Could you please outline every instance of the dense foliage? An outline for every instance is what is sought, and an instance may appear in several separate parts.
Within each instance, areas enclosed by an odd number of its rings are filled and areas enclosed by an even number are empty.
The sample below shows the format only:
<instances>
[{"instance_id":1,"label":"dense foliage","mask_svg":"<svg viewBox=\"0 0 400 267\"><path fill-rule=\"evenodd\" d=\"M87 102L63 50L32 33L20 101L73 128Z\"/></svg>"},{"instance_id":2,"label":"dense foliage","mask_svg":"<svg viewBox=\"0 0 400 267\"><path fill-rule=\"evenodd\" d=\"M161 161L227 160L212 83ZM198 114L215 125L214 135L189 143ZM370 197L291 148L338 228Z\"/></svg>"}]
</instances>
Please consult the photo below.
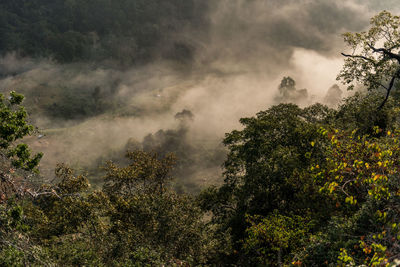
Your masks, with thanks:
<instances>
[{"instance_id":1,"label":"dense foliage","mask_svg":"<svg viewBox=\"0 0 400 267\"><path fill-rule=\"evenodd\" d=\"M389 11L383 11L371 19L371 26L368 31L359 33L348 33L344 34L345 42L351 50L351 54L342 53L346 58L344 67L338 76L338 79L342 79L345 84L349 84L349 89L354 88L354 80L362 84L370 90L382 89L386 91L386 96L379 108L385 104L393 88L400 76L400 70L399 66L400 62L399 48L400 36L399 25L400 27L400 17L394 16Z\"/></svg>"},{"instance_id":2,"label":"dense foliage","mask_svg":"<svg viewBox=\"0 0 400 267\"><path fill-rule=\"evenodd\" d=\"M10 158L13 166L26 170L38 171L36 168L42 156L41 152L35 156L31 157L31 152L28 146L23 143L16 144L16 141L33 132L34 128L27 120L27 113L21 104L24 98L23 96L12 91L6 100L2 94L0 94L0 118L1 122L0 129L0 156L4 158Z\"/></svg>"},{"instance_id":3,"label":"dense foliage","mask_svg":"<svg viewBox=\"0 0 400 267\"><path fill-rule=\"evenodd\" d=\"M178 132L163 132L147 136L143 151L135 149L132 143L124 165L109 161L104 167L103 188L92 189L84 173L78 174L66 165L60 164L55 171L55 180L51 183L41 183L36 173L41 154L32 157L29 148L19 140L33 132L22 104L23 96L12 92L7 99L0 97L0 149L0 266L9 266L398 266L400 259L400 151L399 96L395 93L381 105L382 94L371 84L371 90L357 93L343 101L336 110L320 104L302 108L290 103L276 105L249 118L240 119L244 128L227 133L223 142L228 152L224 165L223 185L206 188L201 194L194 196L174 191L172 174L177 158L167 150L176 149L182 155L191 151L189 146L177 149L178 139L184 136L185 126ZM290 97L291 93L296 91L294 81L289 77L285 77L280 87L282 96ZM358 80L350 61L360 57L349 57L344 69L348 79ZM177 113L177 119L192 118L191 111ZM392 16L384 11L372 23ZM161 155L149 151L158 144ZM389 68L399 68L398 64L391 62ZM385 20L375 27L389 25ZM371 75L368 79L385 79ZM394 83L393 88L399 90L398 85Z\"/></svg>"},{"instance_id":4,"label":"dense foliage","mask_svg":"<svg viewBox=\"0 0 400 267\"><path fill-rule=\"evenodd\" d=\"M127 64L140 61L147 61L155 55L181 60L190 60L193 50L193 45L178 38L179 34L183 32L184 28L204 26L204 14L207 10L207 1L185 0L187 1L175 0L160 1L156 0L96 0L86 1L64 0L51 1L45 0L26 1L22 0L0 1L0 52L2 53L18 51L22 56L50 56L61 62L91 59L99 60L104 59L114 59Z\"/></svg>"},{"instance_id":5,"label":"dense foliage","mask_svg":"<svg viewBox=\"0 0 400 267\"><path fill-rule=\"evenodd\" d=\"M258 113L256 117L240 119L245 128L226 134L224 142L230 152L225 162L224 185L208 188L195 198L172 190L171 173L176 160L173 154L165 154L161 157L151 152L138 151L128 152L125 167L109 161L104 167L105 173L103 189L92 190L85 175L78 175L66 165L59 165L55 172L56 178L53 184L42 184L32 181L30 172L16 171L9 166L16 160L10 153L9 165L2 165L1 197L0 210L2 216L0 233L2 237L0 260L3 265L77 265L106 266L203 265L267 266L290 265L316 266L350 264L381 265L398 260L399 224L398 213L400 185L398 180L400 148L398 120L399 108L392 99L378 112L366 104L380 97L370 92L349 97L336 111L318 104L302 109L293 104L282 104ZM4 105L2 109L7 110L13 101L11 97L9 106ZM21 123L17 130L22 130L25 124ZM357 117L359 113L364 115L362 120Z\"/></svg>"},{"instance_id":6,"label":"dense foliage","mask_svg":"<svg viewBox=\"0 0 400 267\"><path fill-rule=\"evenodd\" d=\"M205 262L206 252L214 246L207 240L208 228L202 220L202 213L190 196L176 194L168 188L168 173L174 161L172 155L159 160L156 155L138 151L127 154L132 163L125 167L120 167L110 162L106 167L107 172L104 188L99 191L92 191L87 179L82 175L75 175L73 170L64 165L59 165L55 172L58 183L51 185L44 185L35 189L30 185L26 185L25 190L36 191L31 195L10 195L1 205L3 214L1 231L2 237L0 262L4 265L14 264L18 266L27 264L48 265L55 264L59 265L122 266L151 266L165 264L191 264Z\"/></svg>"}]
</instances>

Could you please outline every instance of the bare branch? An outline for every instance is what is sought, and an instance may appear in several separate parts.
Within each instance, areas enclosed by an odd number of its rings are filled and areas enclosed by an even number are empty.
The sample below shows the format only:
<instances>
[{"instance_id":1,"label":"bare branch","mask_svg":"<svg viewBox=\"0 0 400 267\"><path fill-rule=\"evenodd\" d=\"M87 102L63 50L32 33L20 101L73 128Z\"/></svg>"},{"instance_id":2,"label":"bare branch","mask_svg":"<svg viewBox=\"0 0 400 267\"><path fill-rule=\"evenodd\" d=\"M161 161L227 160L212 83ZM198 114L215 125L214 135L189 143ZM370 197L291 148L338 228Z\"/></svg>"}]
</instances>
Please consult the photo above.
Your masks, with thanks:
<instances>
[{"instance_id":1,"label":"bare branch","mask_svg":"<svg viewBox=\"0 0 400 267\"><path fill-rule=\"evenodd\" d=\"M373 81L373 83L374 83L386 89L387 91L388 89L389 88L380 82Z\"/></svg>"},{"instance_id":2,"label":"bare branch","mask_svg":"<svg viewBox=\"0 0 400 267\"><path fill-rule=\"evenodd\" d=\"M386 97L385 98L381 104L378 108L378 110L381 110L387 101L389 97L391 91L394 85L396 78L398 78L400 74L400 69L398 69L396 73L393 76L391 80L387 89Z\"/></svg>"},{"instance_id":3,"label":"bare branch","mask_svg":"<svg viewBox=\"0 0 400 267\"><path fill-rule=\"evenodd\" d=\"M53 195L60 199L62 199L62 197L58 194L57 193L55 190L39 192L32 191L28 189L28 190L25 191L33 198L36 198L42 195Z\"/></svg>"},{"instance_id":4,"label":"bare branch","mask_svg":"<svg viewBox=\"0 0 400 267\"><path fill-rule=\"evenodd\" d=\"M390 50L383 48L376 48L371 45L372 44L367 43L367 44L374 52L378 53L382 52L382 53L390 58L395 59L400 63L400 55L392 53Z\"/></svg>"},{"instance_id":5,"label":"bare branch","mask_svg":"<svg viewBox=\"0 0 400 267\"><path fill-rule=\"evenodd\" d=\"M391 47L387 49L389 51L394 50L392 49L399 48L400 46L400 44L396 44Z\"/></svg>"},{"instance_id":6,"label":"bare branch","mask_svg":"<svg viewBox=\"0 0 400 267\"><path fill-rule=\"evenodd\" d=\"M353 58L360 58L373 63L375 66L376 64L376 62L372 59L364 56L358 55L353 55L342 53L341 53L343 56Z\"/></svg>"},{"instance_id":7,"label":"bare branch","mask_svg":"<svg viewBox=\"0 0 400 267\"><path fill-rule=\"evenodd\" d=\"M349 180L344 183L340 188L343 193L348 197L350 197L350 196L344 189L347 184L356 181L353 179L351 180Z\"/></svg>"}]
</instances>

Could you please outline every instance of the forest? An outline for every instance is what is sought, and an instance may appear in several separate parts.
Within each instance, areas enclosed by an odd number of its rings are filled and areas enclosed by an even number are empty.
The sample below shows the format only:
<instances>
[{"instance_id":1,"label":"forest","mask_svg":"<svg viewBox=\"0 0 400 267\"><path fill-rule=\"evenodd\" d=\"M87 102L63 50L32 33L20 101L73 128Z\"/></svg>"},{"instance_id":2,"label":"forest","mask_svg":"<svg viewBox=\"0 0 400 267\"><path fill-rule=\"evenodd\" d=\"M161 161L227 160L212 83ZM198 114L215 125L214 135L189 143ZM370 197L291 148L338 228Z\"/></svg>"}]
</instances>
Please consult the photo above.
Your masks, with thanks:
<instances>
[{"instance_id":1,"label":"forest","mask_svg":"<svg viewBox=\"0 0 400 267\"><path fill-rule=\"evenodd\" d=\"M206 1L191 0L187 1L175 0L159 1L153 0L149 1L137 0L133 1L123 0L112 1L108 0L82 1L71 0L67 1L61 0L54 1L40 0L30 1L19 0L15 1L1 1L0 6L1 17L0 28L0 51L4 54L8 52L18 51L22 55L52 57L59 62L70 62L78 60L95 60L114 59L128 64L148 61L154 56L159 56L189 60L192 52L190 44L185 43L177 37L173 38L171 33L176 33L180 25L184 24L195 28L203 26L206 22L203 17L207 9ZM159 44L159 40L163 40L163 48Z\"/></svg>"},{"instance_id":2,"label":"forest","mask_svg":"<svg viewBox=\"0 0 400 267\"><path fill-rule=\"evenodd\" d=\"M280 14L265 18L262 1L221 1L223 8L208 1L188 0L87 0L16 0L0 2L0 188L0 266L400 266L400 82L400 17L388 11L374 12L383 7L372 0L369 8L375 13L366 23L359 15L360 1L344 7L330 2L309 1L306 7L307 18L295 24L313 25L322 18L313 13L316 9L332 15L311 34L292 27L291 16ZM341 33L340 69L334 74L340 86L336 84L318 95L309 85L323 87L332 81L320 81L313 72L309 83L293 65L299 64L294 56L311 56L323 65L333 57L337 30L327 20L348 19L351 31ZM270 0L269 5L297 13L290 4ZM253 41L254 45L231 42L237 35ZM278 24L292 34L291 39L274 31ZM274 40L260 38L259 29ZM227 8L235 15L222 19ZM276 51L281 51L284 58L272 58ZM304 33L313 42L299 38ZM233 46L223 51L226 41Z\"/></svg>"}]
</instances>

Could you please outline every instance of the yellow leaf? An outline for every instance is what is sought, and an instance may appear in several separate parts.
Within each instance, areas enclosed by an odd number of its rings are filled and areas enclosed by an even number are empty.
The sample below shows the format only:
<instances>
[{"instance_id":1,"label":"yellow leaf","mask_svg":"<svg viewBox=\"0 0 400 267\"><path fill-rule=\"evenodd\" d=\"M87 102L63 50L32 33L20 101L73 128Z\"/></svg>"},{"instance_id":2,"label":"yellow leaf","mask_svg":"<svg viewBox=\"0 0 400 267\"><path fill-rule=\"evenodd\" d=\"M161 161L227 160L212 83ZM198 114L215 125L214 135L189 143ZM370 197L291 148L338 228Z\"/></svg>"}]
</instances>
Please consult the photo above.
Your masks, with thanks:
<instances>
[{"instance_id":1,"label":"yellow leaf","mask_svg":"<svg viewBox=\"0 0 400 267\"><path fill-rule=\"evenodd\" d=\"M379 180L379 177L382 175L375 175L373 179L375 182L378 178Z\"/></svg>"}]
</instances>

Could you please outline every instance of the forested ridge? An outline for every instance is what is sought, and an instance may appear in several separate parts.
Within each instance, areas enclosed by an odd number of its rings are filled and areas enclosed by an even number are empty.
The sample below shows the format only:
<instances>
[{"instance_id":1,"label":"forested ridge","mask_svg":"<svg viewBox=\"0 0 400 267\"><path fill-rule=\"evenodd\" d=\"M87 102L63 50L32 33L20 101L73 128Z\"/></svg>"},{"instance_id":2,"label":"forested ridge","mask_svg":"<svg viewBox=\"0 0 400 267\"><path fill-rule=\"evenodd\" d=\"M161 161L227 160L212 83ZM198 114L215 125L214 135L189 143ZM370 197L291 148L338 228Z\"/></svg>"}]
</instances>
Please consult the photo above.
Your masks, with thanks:
<instances>
[{"instance_id":1,"label":"forested ridge","mask_svg":"<svg viewBox=\"0 0 400 267\"><path fill-rule=\"evenodd\" d=\"M207 1L201 1L191 0L187 1L175 0L161 1L157 0L145 1L129 1L123 0L111 1L107 0L97 1L57 1L37 0L33 1L18 0L14 1L0 1L0 54L17 51L22 56L51 57L60 62L71 62L79 60L92 60L98 61L110 59L129 64L145 63L157 57L162 57L177 60L190 60L194 47L180 36L185 30L205 27L206 21L203 17L207 11Z\"/></svg>"},{"instance_id":2,"label":"forested ridge","mask_svg":"<svg viewBox=\"0 0 400 267\"><path fill-rule=\"evenodd\" d=\"M13 91L0 96L0 266L396 266L400 264L400 119L399 89L400 69L400 18L384 10L371 19L369 30L362 32L344 34L345 43L351 52L343 53L345 63L337 78L356 92L330 107L317 103L302 107L290 102L308 97L306 89L296 89L293 78L284 77L278 89L280 103L249 117L239 119L243 128L227 133L222 142L227 152L223 165L223 181L220 185L206 186L198 195L179 190L172 175L186 172L178 169L195 164L195 150L191 144L181 143L194 116L191 111L185 109L174 116L179 123L178 130L161 131L146 136L141 145L131 139L125 147L127 153L110 158L102 167L103 175L92 185L85 170L75 170L66 164L58 164L51 179L41 176L39 165L43 153L34 153L24 141L28 135L38 135L24 106L24 96ZM134 38L136 45L130 64L147 61L158 49L160 43L170 38L173 49L180 51L174 59L190 59L188 44L175 42L169 34L176 33L181 23L191 23L193 28L205 21L197 8L201 1L48 1L1 1L0 52L15 51L22 56L49 56L61 62L88 60L102 60L117 57L107 45L120 45L123 38ZM94 89L92 96L93 110L101 106L100 89ZM204 167L219 159L218 154L210 153ZM107 13L96 13L99 4ZM332 94L341 90L333 86ZM157 3L164 8L153 8Z\"/></svg>"}]
</instances>

